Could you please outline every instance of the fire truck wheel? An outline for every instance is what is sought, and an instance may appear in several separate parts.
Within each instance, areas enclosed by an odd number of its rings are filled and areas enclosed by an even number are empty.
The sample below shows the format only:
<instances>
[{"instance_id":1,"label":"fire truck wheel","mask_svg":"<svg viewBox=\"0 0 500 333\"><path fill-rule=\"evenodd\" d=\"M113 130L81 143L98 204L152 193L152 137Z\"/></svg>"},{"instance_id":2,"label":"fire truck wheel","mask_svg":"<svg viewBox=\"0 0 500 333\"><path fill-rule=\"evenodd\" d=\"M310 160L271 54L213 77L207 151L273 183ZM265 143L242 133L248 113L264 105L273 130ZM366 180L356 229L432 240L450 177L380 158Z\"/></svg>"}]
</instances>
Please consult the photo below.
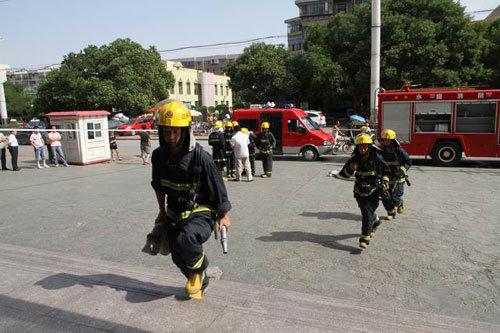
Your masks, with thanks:
<instances>
[{"instance_id":1,"label":"fire truck wheel","mask_svg":"<svg viewBox=\"0 0 500 333\"><path fill-rule=\"evenodd\" d=\"M314 161L318 159L319 155L317 151L314 148L310 147L306 147L302 149L301 154L303 159L307 161Z\"/></svg>"},{"instance_id":2,"label":"fire truck wheel","mask_svg":"<svg viewBox=\"0 0 500 333\"><path fill-rule=\"evenodd\" d=\"M455 142L451 141L443 141L437 143L434 148L432 154L432 160L439 166L456 166L460 162L462 155L462 149L460 145Z\"/></svg>"}]
</instances>

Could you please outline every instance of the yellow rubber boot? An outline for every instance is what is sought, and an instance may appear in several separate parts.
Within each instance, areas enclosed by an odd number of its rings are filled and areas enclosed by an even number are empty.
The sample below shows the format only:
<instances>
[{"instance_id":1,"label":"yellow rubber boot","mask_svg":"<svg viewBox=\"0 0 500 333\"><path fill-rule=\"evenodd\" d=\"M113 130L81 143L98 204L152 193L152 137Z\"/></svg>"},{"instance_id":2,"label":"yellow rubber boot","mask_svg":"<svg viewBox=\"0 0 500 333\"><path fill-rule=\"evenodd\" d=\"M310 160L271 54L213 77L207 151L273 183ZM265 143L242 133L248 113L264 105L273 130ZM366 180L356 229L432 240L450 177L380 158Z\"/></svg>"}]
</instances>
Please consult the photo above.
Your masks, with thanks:
<instances>
[{"instance_id":1,"label":"yellow rubber boot","mask_svg":"<svg viewBox=\"0 0 500 333\"><path fill-rule=\"evenodd\" d=\"M201 273L191 273L186 284L185 288L189 298L201 300L203 298L202 283L203 279Z\"/></svg>"},{"instance_id":2,"label":"yellow rubber boot","mask_svg":"<svg viewBox=\"0 0 500 333\"><path fill-rule=\"evenodd\" d=\"M401 205L397 207L397 213L399 214L403 214L405 210L405 208L403 204L401 204Z\"/></svg>"},{"instance_id":3,"label":"yellow rubber boot","mask_svg":"<svg viewBox=\"0 0 500 333\"><path fill-rule=\"evenodd\" d=\"M395 219L396 211L394 210L389 212L387 212L386 220L389 221L393 221L391 220Z\"/></svg>"}]
</instances>

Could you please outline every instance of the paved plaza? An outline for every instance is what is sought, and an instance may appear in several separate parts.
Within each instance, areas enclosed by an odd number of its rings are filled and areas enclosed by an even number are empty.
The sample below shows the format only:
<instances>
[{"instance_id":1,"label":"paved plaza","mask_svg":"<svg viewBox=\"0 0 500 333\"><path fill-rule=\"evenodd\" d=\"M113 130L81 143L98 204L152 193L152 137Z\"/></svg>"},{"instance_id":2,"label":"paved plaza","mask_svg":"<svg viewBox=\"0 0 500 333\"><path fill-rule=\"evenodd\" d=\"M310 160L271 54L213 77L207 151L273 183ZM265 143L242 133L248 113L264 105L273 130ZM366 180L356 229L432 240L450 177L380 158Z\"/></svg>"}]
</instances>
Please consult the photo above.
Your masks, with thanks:
<instances>
[{"instance_id":1,"label":"paved plaza","mask_svg":"<svg viewBox=\"0 0 500 333\"><path fill-rule=\"evenodd\" d=\"M25 146L20 149L21 172L0 172L0 279L5 282L0 285L0 331L32 330L40 326L47 331L156 330L228 330L325 331L329 330L356 331L500 331L500 231L500 162L465 162L454 168L439 168L419 160L410 172L412 184L406 195L407 211L392 222L384 222L368 250L361 252L357 245L361 226L359 209L352 195L353 183L326 177L330 170L340 168L347 156L328 156L316 162L304 162L297 158L277 158L272 179L256 178L254 182L226 182L232 204L229 254L223 256L219 242L208 240L205 251L214 270L223 272L219 280L214 279L206 299L198 303L178 301L183 292L183 278L168 257L151 257L139 252L158 212L156 200L150 184L151 168L143 165L139 157L139 141L119 140L119 145L124 161L83 167L35 169L31 149ZM188 313L197 313L201 319L196 321ZM382 205L377 212L384 216ZM263 167L258 163L258 175Z\"/></svg>"}]
</instances>

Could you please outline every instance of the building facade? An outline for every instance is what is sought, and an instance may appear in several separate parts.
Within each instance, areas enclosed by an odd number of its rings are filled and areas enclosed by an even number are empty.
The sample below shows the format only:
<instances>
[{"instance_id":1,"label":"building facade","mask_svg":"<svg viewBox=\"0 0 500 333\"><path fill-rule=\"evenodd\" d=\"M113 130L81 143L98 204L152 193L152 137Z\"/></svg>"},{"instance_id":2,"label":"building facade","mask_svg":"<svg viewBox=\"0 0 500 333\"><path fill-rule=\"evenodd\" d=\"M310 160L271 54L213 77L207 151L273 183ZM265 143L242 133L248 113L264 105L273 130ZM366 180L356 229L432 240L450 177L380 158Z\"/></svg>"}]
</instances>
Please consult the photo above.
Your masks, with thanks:
<instances>
[{"instance_id":1,"label":"building facade","mask_svg":"<svg viewBox=\"0 0 500 333\"><path fill-rule=\"evenodd\" d=\"M210 72L219 75L223 75L226 71L226 64L230 61L236 59L240 54L229 54L227 55L220 55L201 57L185 58L173 59L170 61L182 63L183 67L193 69L200 70L206 72Z\"/></svg>"},{"instance_id":2,"label":"building facade","mask_svg":"<svg viewBox=\"0 0 500 333\"><path fill-rule=\"evenodd\" d=\"M14 83L24 86L27 92L32 95L36 95L39 86L42 81L46 79L47 75L55 68L52 67L46 67L42 69L26 70L28 69L20 69L8 71L7 76L8 81Z\"/></svg>"},{"instance_id":3,"label":"building facade","mask_svg":"<svg viewBox=\"0 0 500 333\"><path fill-rule=\"evenodd\" d=\"M307 29L314 25L323 24L327 24L330 18L334 15L341 13L347 13L352 11L354 5L364 2L362 0L296 0L295 3L299 9L299 16L285 21L288 27L288 48L290 52L299 53L303 52L304 48L304 44L307 37Z\"/></svg>"},{"instance_id":4,"label":"building facade","mask_svg":"<svg viewBox=\"0 0 500 333\"><path fill-rule=\"evenodd\" d=\"M195 106L205 106L207 107L221 105L232 107L232 90L229 85L230 77L223 75L217 75L211 72L205 72L200 70L185 68L181 62L165 61L165 66L173 75L175 79L175 83L173 88L169 91L171 99L176 99L183 102L188 105Z\"/></svg>"}]
</instances>

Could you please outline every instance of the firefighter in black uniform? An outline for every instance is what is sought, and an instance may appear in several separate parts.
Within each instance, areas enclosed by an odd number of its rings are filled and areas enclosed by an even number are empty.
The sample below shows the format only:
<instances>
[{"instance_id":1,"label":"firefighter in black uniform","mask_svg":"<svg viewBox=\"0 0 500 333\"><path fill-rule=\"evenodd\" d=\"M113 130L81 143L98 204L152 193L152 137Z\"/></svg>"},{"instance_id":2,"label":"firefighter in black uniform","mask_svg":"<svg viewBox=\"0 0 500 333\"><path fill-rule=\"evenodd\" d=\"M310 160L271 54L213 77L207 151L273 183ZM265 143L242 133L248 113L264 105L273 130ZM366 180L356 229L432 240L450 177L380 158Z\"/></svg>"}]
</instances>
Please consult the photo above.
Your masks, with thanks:
<instances>
[{"instance_id":1,"label":"firefighter in black uniform","mask_svg":"<svg viewBox=\"0 0 500 333\"><path fill-rule=\"evenodd\" d=\"M223 126L222 121L216 121L214 126L214 130L209 136L208 140L211 147L212 145L212 157L221 175L223 175L224 168L227 160L225 154L226 147Z\"/></svg>"},{"instance_id":2,"label":"firefighter in black uniform","mask_svg":"<svg viewBox=\"0 0 500 333\"><path fill-rule=\"evenodd\" d=\"M250 131L246 128L243 128L240 130L244 133L249 135L249 139L250 143L248 146L249 152L249 158L252 172L252 176L255 176L255 168L256 148L256 142L257 138L254 133Z\"/></svg>"},{"instance_id":3,"label":"firefighter in black uniform","mask_svg":"<svg viewBox=\"0 0 500 333\"><path fill-rule=\"evenodd\" d=\"M364 249L368 247L370 240L374 235L381 222L376 213L382 192L387 191L389 187L389 180L390 170L383 158L379 149L373 145L373 140L368 134L360 134L355 139L356 147L351 157L343 167L337 177L345 179L350 177L355 174L354 196L362 213L362 232L359 241L359 246Z\"/></svg>"},{"instance_id":4,"label":"firefighter in black uniform","mask_svg":"<svg viewBox=\"0 0 500 333\"><path fill-rule=\"evenodd\" d=\"M273 149L276 145L276 140L274 136L270 131L270 124L267 122L263 122L261 125L261 131L257 138L256 143L258 149L259 149L263 164L264 174L260 176L263 178L267 178L272 176L272 172L273 160L272 158L273 154Z\"/></svg>"},{"instance_id":5,"label":"firefighter in black uniform","mask_svg":"<svg viewBox=\"0 0 500 333\"><path fill-rule=\"evenodd\" d=\"M396 132L390 129L386 129L382 133L380 140L380 144L384 159L391 169L388 194L387 196L382 197L382 201L387 213L387 220L393 220L396 216L396 212L401 215L404 211L404 204L403 200L404 188L405 183L410 184L408 178L407 173L411 166L411 160L407 152L400 145L396 138Z\"/></svg>"},{"instance_id":6,"label":"firefighter in black uniform","mask_svg":"<svg viewBox=\"0 0 500 333\"><path fill-rule=\"evenodd\" d=\"M225 186L216 166L210 156L195 142L194 135L191 129L191 118L189 110L183 103L169 100L158 106L157 115L160 147L154 150L152 156L152 163L153 171L151 184L155 191L159 207L159 211L156 223L166 225L169 247L173 262L177 265L188 280L186 284L186 291L190 298L201 299L204 291L208 285L208 278L206 274L208 260L204 253L202 244L210 238L213 228L223 226L230 227L229 213L231 207Z\"/></svg>"},{"instance_id":7,"label":"firefighter in black uniform","mask_svg":"<svg viewBox=\"0 0 500 333\"><path fill-rule=\"evenodd\" d=\"M232 137L234 134L234 130L232 122L226 122L225 125L224 137L225 139L225 153L227 161L226 167L227 171L227 178L234 177L236 171L235 168L235 163L233 147L232 148L231 141Z\"/></svg>"}]
</instances>

